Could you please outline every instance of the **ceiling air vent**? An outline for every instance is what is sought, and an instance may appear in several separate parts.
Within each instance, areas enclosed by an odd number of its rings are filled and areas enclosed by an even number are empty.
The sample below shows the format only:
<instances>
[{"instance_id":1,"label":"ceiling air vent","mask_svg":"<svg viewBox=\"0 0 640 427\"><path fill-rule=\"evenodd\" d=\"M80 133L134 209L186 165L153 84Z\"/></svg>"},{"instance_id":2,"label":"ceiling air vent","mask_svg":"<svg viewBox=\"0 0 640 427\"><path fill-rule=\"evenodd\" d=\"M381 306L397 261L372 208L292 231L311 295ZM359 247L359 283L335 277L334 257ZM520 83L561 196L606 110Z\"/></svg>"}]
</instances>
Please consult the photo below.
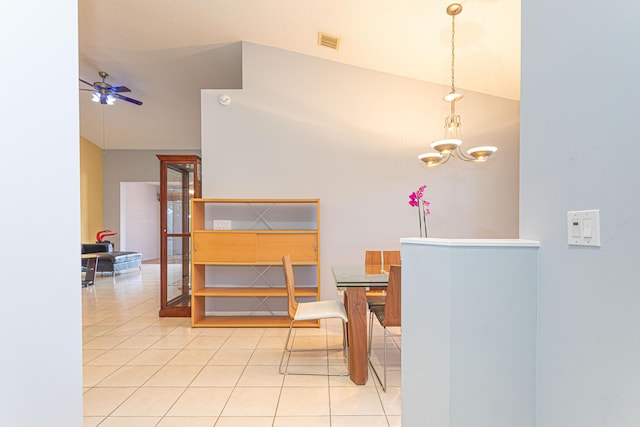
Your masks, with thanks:
<instances>
[{"instance_id":1,"label":"ceiling air vent","mask_svg":"<svg viewBox=\"0 0 640 427\"><path fill-rule=\"evenodd\" d=\"M340 42L340 38L324 33L318 32L318 45L326 47L335 50L339 50Z\"/></svg>"}]
</instances>

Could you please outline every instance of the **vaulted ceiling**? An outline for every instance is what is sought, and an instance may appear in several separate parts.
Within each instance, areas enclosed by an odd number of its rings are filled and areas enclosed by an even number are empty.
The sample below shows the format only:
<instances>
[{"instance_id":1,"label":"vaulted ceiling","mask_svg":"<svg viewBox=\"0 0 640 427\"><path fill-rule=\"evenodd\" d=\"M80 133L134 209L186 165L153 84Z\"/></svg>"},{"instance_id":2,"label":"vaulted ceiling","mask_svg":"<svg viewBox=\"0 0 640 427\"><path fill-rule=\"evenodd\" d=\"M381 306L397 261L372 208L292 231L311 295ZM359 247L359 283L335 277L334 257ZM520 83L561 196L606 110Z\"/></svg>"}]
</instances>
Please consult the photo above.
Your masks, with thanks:
<instances>
[{"instance_id":1,"label":"vaulted ceiling","mask_svg":"<svg viewBox=\"0 0 640 427\"><path fill-rule=\"evenodd\" d=\"M451 48L451 17L446 14L446 7L452 2L439 0L83 0L79 3L79 77L90 82L99 81L98 70L110 73L107 83L127 86L132 92L125 95L145 102L141 107L120 100L111 107L91 102L90 92L79 91L81 135L104 149L200 149L200 89L240 88L241 57L237 42L244 41L286 50L364 68L450 86ZM456 19L455 81L458 88L518 100L520 88L520 0L462 0L463 11ZM317 45L319 31L341 38L338 51Z\"/></svg>"}]
</instances>

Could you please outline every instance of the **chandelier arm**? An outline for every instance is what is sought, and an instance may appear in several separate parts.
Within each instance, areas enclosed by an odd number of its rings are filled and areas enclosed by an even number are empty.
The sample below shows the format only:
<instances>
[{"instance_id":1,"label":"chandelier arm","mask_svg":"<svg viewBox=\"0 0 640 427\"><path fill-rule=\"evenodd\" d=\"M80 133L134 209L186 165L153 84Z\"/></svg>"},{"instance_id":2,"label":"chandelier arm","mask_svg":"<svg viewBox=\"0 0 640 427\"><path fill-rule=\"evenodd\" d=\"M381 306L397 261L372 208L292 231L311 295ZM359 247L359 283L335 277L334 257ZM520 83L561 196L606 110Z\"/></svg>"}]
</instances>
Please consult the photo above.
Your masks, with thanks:
<instances>
[{"instance_id":1,"label":"chandelier arm","mask_svg":"<svg viewBox=\"0 0 640 427\"><path fill-rule=\"evenodd\" d=\"M468 157L458 146L454 152L454 153L460 160L467 161L474 161L476 160L472 157Z\"/></svg>"},{"instance_id":2,"label":"chandelier arm","mask_svg":"<svg viewBox=\"0 0 640 427\"><path fill-rule=\"evenodd\" d=\"M437 165L441 165L446 163L452 156L451 152L450 152L446 154L445 154L440 162L437 163Z\"/></svg>"}]
</instances>

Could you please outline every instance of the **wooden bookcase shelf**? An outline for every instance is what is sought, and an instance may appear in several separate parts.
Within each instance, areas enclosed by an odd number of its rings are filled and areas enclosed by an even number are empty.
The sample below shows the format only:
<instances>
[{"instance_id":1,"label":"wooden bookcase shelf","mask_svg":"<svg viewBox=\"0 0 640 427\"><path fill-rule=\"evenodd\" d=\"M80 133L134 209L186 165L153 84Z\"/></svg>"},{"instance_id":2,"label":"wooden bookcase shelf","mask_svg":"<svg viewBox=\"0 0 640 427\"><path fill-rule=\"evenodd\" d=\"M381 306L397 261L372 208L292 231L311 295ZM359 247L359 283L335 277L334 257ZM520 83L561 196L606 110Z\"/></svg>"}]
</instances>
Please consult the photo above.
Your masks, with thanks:
<instances>
[{"instance_id":1,"label":"wooden bookcase shelf","mask_svg":"<svg viewBox=\"0 0 640 427\"><path fill-rule=\"evenodd\" d=\"M202 297L212 297L216 296L239 297L256 296L265 297L287 297L286 289L281 288L259 287L247 287L243 288L239 287L206 287L194 293L195 296ZM295 293L297 297L316 297L318 291L317 287L297 287Z\"/></svg>"},{"instance_id":2,"label":"wooden bookcase shelf","mask_svg":"<svg viewBox=\"0 0 640 427\"><path fill-rule=\"evenodd\" d=\"M318 300L320 279L320 201L316 199L191 199L191 254L192 294L191 315L193 327L289 327L290 320L286 315L286 290L281 266L283 254L291 254L295 269L312 269L312 274L307 270L305 279L297 283L296 296L308 300ZM257 305L246 313L242 309L234 310L229 307L240 298L244 301L255 301ZM296 322L296 326L318 327L319 321ZM267 300L274 300L273 305L282 309L271 309ZM253 280L247 275L254 275Z\"/></svg>"},{"instance_id":3,"label":"wooden bookcase shelf","mask_svg":"<svg viewBox=\"0 0 640 427\"><path fill-rule=\"evenodd\" d=\"M284 327L289 327L290 319L286 316L210 316L198 317L196 313L195 317L196 327ZM315 321L297 321L294 327L317 327L318 323Z\"/></svg>"}]
</instances>

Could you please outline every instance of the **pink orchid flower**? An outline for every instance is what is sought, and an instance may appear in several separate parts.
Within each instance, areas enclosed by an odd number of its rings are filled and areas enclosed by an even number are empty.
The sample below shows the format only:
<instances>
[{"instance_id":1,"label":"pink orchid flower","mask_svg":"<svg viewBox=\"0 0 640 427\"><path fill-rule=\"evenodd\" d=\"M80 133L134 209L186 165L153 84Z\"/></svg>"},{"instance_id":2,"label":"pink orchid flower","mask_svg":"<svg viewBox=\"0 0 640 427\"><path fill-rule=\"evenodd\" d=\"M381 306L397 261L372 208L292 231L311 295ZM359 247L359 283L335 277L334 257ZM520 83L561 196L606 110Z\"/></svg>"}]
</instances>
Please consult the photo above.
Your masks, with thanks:
<instances>
[{"instance_id":1,"label":"pink orchid flower","mask_svg":"<svg viewBox=\"0 0 640 427\"><path fill-rule=\"evenodd\" d=\"M409 205L413 207L419 207L418 213L420 233L421 237L427 237L427 231L426 216L431 213L429 207L431 203L427 200L423 200L424 192L427 187L426 185L421 185L417 191L413 192L409 195Z\"/></svg>"},{"instance_id":2,"label":"pink orchid flower","mask_svg":"<svg viewBox=\"0 0 640 427\"><path fill-rule=\"evenodd\" d=\"M415 192L414 192L409 195L410 200L409 202L410 206L415 206L415 207L419 206L418 199L418 198Z\"/></svg>"}]
</instances>

